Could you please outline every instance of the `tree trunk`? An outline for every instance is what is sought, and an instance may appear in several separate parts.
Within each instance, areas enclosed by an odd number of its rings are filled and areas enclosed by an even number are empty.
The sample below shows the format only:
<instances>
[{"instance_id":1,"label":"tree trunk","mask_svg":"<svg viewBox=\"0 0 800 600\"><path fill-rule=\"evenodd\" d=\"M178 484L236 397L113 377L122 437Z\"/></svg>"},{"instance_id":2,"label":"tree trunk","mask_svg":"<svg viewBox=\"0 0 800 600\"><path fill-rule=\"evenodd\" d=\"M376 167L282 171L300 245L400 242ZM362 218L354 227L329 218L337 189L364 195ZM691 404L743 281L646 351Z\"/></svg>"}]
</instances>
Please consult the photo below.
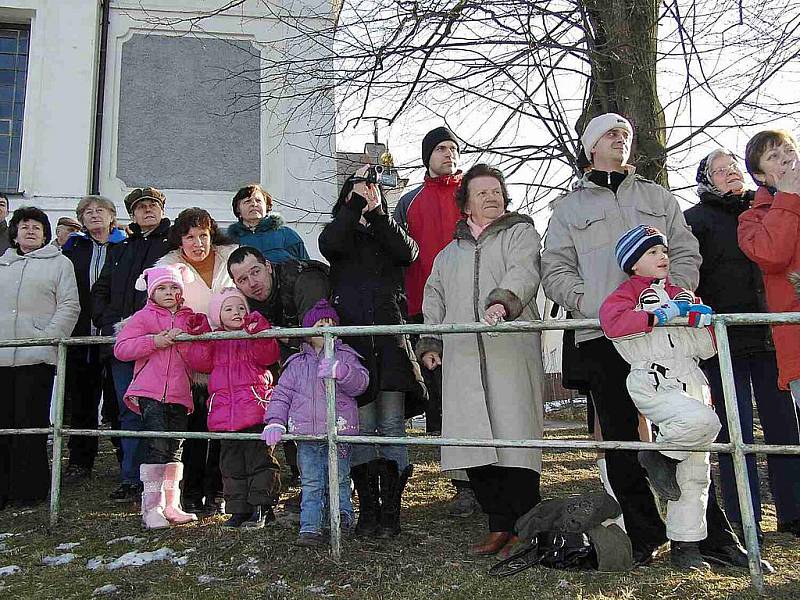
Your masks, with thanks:
<instances>
[{"instance_id":1,"label":"tree trunk","mask_svg":"<svg viewBox=\"0 0 800 600\"><path fill-rule=\"evenodd\" d=\"M582 0L590 27L588 32L592 70L592 80L588 102L578 123L578 131L582 132L585 125L592 117L607 112L615 112L629 118L635 132L632 155L629 161L637 167L637 173L662 185L669 186L665 166L665 121L662 107L657 94L656 66L658 2L654 0Z\"/></svg>"}]
</instances>

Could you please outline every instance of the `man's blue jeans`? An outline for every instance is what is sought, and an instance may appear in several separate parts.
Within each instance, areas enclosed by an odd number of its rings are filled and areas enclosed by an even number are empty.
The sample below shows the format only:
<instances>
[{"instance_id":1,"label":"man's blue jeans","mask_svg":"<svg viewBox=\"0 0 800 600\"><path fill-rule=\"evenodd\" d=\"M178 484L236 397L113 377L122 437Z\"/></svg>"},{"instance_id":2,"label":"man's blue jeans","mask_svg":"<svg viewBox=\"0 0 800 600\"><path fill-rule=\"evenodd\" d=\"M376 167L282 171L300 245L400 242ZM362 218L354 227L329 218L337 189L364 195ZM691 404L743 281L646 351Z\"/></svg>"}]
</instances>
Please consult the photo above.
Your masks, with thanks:
<instances>
[{"instance_id":1,"label":"man's blue jeans","mask_svg":"<svg viewBox=\"0 0 800 600\"><path fill-rule=\"evenodd\" d=\"M382 391L373 402L359 408L359 425L360 435L395 437L405 436L405 393L394 391ZM407 445L378 445L356 444L353 449L352 465L357 466L380 458L397 463L398 471L402 473L409 464Z\"/></svg>"},{"instance_id":2,"label":"man's blue jeans","mask_svg":"<svg viewBox=\"0 0 800 600\"><path fill-rule=\"evenodd\" d=\"M297 442L297 455L301 476L302 495L300 521L300 533L321 533L328 510L328 448L326 443L314 442ZM339 501L342 529L350 528L354 519L351 497L350 478L350 444L338 444L338 459Z\"/></svg>"},{"instance_id":3,"label":"man's blue jeans","mask_svg":"<svg viewBox=\"0 0 800 600\"><path fill-rule=\"evenodd\" d=\"M140 415L132 411L124 402L124 396L133 378L134 368L134 362L123 362L113 358L111 362L111 368L119 409L119 418L121 430L142 431L142 419ZM121 438L121 446L123 456L121 466L121 479L123 483L135 484L139 482L139 471L145 455L147 445L147 441L140 438Z\"/></svg>"}]
</instances>

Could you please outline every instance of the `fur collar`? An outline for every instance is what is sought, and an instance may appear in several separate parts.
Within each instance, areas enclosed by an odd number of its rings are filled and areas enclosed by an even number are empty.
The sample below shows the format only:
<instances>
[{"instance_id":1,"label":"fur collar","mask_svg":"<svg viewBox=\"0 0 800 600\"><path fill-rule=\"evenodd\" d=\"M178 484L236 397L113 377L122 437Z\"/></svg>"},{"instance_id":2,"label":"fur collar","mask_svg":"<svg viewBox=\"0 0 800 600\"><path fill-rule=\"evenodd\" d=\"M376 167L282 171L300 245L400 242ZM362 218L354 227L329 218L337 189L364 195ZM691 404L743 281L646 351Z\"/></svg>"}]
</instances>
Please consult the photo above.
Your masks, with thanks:
<instances>
[{"instance_id":1,"label":"fur collar","mask_svg":"<svg viewBox=\"0 0 800 600\"><path fill-rule=\"evenodd\" d=\"M261 233L279 229L285 226L285 219L280 213L272 212L265 217L263 217L256 226L254 230L245 225L241 220L234 223L230 227L232 234L239 236L245 235L249 233Z\"/></svg>"},{"instance_id":2,"label":"fur collar","mask_svg":"<svg viewBox=\"0 0 800 600\"><path fill-rule=\"evenodd\" d=\"M483 231L477 240L473 236L465 217L457 223L454 235L454 239L458 240L478 241L501 232L521 223L526 223L534 227L533 221L530 216L513 211L509 211L488 225Z\"/></svg>"}]
</instances>

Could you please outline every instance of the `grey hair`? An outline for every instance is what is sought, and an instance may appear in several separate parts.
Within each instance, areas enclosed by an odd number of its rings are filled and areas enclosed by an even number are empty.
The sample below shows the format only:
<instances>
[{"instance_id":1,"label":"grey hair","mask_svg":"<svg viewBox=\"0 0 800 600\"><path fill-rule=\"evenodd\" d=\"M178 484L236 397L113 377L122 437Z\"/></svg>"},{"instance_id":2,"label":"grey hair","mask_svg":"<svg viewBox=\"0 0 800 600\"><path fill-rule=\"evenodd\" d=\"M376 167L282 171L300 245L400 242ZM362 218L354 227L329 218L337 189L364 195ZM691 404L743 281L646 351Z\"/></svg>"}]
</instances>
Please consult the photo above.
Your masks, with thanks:
<instances>
[{"instance_id":1,"label":"grey hair","mask_svg":"<svg viewBox=\"0 0 800 600\"><path fill-rule=\"evenodd\" d=\"M87 195L80 199L76 208L76 213L77 219L83 226L83 217L85 212L90 205L95 204L109 211L112 217L110 227L111 231L116 225L116 217L117 213L115 204L109 199L103 196L97 195Z\"/></svg>"}]
</instances>

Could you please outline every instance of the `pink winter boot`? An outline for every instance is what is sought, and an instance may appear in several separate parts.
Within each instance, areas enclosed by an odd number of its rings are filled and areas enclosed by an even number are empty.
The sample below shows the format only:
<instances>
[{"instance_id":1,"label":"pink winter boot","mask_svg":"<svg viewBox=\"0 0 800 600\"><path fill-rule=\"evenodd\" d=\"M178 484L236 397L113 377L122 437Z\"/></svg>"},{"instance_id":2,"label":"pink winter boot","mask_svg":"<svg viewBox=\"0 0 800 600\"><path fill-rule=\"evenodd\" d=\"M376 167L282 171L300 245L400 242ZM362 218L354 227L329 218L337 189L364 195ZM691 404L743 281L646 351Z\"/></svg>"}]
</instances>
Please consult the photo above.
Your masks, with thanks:
<instances>
[{"instance_id":1,"label":"pink winter boot","mask_svg":"<svg viewBox=\"0 0 800 600\"><path fill-rule=\"evenodd\" d=\"M183 474L183 464L178 462L172 462L164 465L164 486L165 504L164 515L169 522L173 524L185 524L193 521L197 521L197 516L193 513L188 513L182 510L180 502L180 484Z\"/></svg>"},{"instance_id":2,"label":"pink winter boot","mask_svg":"<svg viewBox=\"0 0 800 600\"><path fill-rule=\"evenodd\" d=\"M142 464L140 468L140 478L143 484L142 500L141 505L142 525L144 529L161 529L170 527L169 521L165 518L164 511L163 475L165 464Z\"/></svg>"}]
</instances>

